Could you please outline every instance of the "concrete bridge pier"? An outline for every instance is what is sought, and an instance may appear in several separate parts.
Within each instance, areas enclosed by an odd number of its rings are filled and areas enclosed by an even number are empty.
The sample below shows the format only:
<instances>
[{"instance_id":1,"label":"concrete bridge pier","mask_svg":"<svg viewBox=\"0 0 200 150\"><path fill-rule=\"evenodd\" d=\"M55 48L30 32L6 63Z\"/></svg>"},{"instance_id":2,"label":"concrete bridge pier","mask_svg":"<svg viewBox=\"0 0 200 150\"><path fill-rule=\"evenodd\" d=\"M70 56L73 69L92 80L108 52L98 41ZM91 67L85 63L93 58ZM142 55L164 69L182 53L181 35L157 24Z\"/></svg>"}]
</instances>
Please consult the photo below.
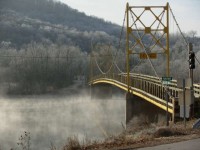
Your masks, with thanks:
<instances>
[{"instance_id":1,"label":"concrete bridge pier","mask_svg":"<svg viewBox=\"0 0 200 150\"><path fill-rule=\"evenodd\" d=\"M108 84L94 84L96 85L91 85L91 99L112 99L112 85Z\"/></svg>"},{"instance_id":2,"label":"concrete bridge pier","mask_svg":"<svg viewBox=\"0 0 200 150\"><path fill-rule=\"evenodd\" d=\"M165 120L166 112L163 110L143 99L137 96L130 93L127 93L126 96L126 126L132 119L132 118L136 117L139 122L156 123L162 121L164 122Z\"/></svg>"}]
</instances>

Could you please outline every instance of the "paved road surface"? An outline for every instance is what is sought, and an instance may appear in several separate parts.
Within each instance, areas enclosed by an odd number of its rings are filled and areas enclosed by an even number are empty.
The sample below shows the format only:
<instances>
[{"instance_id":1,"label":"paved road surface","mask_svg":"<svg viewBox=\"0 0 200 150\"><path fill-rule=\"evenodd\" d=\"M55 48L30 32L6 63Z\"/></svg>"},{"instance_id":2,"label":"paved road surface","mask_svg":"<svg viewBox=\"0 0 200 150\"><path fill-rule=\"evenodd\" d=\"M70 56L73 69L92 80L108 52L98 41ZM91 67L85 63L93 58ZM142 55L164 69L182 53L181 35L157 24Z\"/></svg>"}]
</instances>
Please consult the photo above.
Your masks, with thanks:
<instances>
[{"instance_id":1,"label":"paved road surface","mask_svg":"<svg viewBox=\"0 0 200 150\"><path fill-rule=\"evenodd\" d=\"M199 139L195 139L187 141L180 142L176 143L161 145L159 146L151 147L136 149L139 150L200 150L200 137Z\"/></svg>"}]
</instances>

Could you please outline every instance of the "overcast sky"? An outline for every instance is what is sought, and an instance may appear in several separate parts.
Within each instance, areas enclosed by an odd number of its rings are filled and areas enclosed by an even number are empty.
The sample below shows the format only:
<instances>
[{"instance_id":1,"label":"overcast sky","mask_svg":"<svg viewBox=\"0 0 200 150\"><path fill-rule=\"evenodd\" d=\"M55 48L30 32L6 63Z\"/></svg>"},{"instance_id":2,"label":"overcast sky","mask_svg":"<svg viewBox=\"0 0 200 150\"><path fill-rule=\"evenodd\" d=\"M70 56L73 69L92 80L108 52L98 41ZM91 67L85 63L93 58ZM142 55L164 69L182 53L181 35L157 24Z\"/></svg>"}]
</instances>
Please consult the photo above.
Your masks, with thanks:
<instances>
[{"instance_id":1,"label":"overcast sky","mask_svg":"<svg viewBox=\"0 0 200 150\"><path fill-rule=\"evenodd\" d=\"M168 1L170 5L182 30L185 32L189 32L189 31L193 30L197 31L199 37L200 35L200 0L59 0L65 3L71 7L85 13L85 14L102 18L107 21L110 21L117 24L122 25L125 8L127 2L129 2L129 5L145 6L158 5L164 6ZM173 23L171 23L171 32L172 30ZM173 28L175 31L176 29L177 28Z\"/></svg>"}]
</instances>

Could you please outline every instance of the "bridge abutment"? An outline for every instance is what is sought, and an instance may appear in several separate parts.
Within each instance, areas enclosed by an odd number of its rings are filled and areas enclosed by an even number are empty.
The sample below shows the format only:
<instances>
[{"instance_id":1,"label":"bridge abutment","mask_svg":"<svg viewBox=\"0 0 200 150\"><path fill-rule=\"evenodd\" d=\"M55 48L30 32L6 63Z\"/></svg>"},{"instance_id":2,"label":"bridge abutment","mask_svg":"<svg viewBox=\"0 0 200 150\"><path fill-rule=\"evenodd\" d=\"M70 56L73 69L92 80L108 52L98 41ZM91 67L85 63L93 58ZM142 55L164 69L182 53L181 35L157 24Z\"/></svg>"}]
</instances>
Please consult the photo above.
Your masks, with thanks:
<instances>
[{"instance_id":1,"label":"bridge abutment","mask_svg":"<svg viewBox=\"0 0 200 150\"><path fill-rule=\"evenodd\" d=\"M150 123L157 123L162 121L164 122L165 120L166 112L163 110L152 104L147 101L146 101L139 97L130 93L127 93L126 96L126 124L127 124L135 117L137 117L140 121L140 122L142 121ZM142 116L143 116L143 118L139 118Z\"/></svg>"}]
</instances>

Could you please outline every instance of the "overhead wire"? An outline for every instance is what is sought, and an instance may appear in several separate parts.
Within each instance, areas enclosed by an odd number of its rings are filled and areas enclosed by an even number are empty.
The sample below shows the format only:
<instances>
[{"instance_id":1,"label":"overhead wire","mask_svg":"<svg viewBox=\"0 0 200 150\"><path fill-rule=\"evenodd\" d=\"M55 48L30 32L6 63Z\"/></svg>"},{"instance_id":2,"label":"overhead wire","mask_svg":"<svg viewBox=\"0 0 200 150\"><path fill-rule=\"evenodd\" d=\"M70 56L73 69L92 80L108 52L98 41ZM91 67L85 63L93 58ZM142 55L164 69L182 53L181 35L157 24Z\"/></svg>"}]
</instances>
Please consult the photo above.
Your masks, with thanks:
<instances>
[{"instance_id":1,"label":"overhead wire","mask_svg":"<svg viewBox=\"0 0 200 150\"><path fill-rule=\"evenodd\" d=\"M5 56L0 56L1 57L5 58L6 56L7 58L11 57L9 58L14 57L12 58L16 57L15 58L19 57L22 58L27 58L31 59L36 58L40 59L47 58L47 57L50 58L63 58L61 59L70 58L77 58L75 57L70 57L72 56L68 57L69 56L65 57L61 56L63 57L46 56L45 57L37 56L11 56L5 55L7 56L3 55ZM46 23L39 22L40 25L47 26L58 29L65 31L68 31L65 29L66 28L62 26L62 27L56 25L52 25L48 23L44 22ZM121 39L123 32L124 24L125 20L124 18L122 28L120 34L119 47L121 47ZM112 68L114 64L113 62L107 72L109 72ZM28 21L23 21L26 23L31 23ZM86 57L91 57L89 56L83 56ZM97 57L93 55L92 57ZM80 58L80 56L76 57L79 58ZM107 56L109 55L105 55L103 56ZM98 69L100 66L98 65ZM96 60L97 65L98 64L97 62ZM117 68L119 68L118 66ZM101 70L102 72L102 69Z\"/></svg>"},{"instance_id":2,"label":"overhead wire","mask_svg":"<svg viewBox=\"0 0 200 150\"><path fill-rule=\"evenodd\" d=\"M62 58L60 59L70 58L74 59L82 57L90 57L88 56L59 56L61 57L57 56L26 56L14 55L16 56L10 55L0 55L0 58L24 58L33 59L37 59L50 58L48 59L55 58Z\"/></svg>"},{"instance_id":3,"label":"overhead wire","mask_svg":"<svg viewBox=\"0 0 200 150\"><path fill-rule=\"evenodd\" d=\"M64 58L62 59L68 58L77 59L81 57L81 58L94 57L101 57L112 56L110 55L95 55L91 56L87 55L75 56L29 56L15 55L1 55L0 53L0 58L31 58L29 59L38 58L39 59L48 58L46 57L51 58L62 58L60 59Z\"/></svg>"}]
</instances>

